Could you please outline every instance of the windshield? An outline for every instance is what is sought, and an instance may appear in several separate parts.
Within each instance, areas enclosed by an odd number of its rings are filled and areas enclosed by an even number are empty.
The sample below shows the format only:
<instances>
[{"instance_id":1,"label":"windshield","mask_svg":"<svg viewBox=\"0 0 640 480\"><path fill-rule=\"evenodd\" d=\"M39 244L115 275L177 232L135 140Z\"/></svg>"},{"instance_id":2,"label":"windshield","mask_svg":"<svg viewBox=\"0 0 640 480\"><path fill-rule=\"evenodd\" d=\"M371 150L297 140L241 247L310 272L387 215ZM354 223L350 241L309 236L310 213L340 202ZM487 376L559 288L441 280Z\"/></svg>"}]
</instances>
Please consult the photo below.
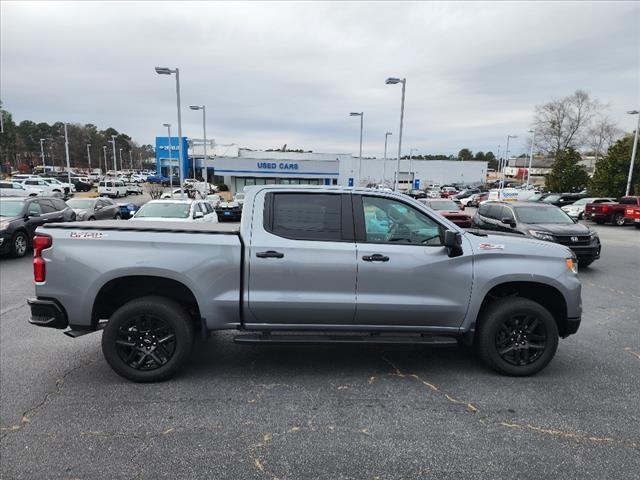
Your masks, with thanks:
<instances>
[{"instance_id":1,"label":"windshield","mask_svg":"<svg viewBox=\"0 0 640 480\"><path fill-rule=\"evenodd\" d=\"M554 202L560 199L561 195L557 195L553 194L555 195L549 195L541 200L544 202Z\"/></svg>"},{"instance_id":2,"label":"windshield","mask_svg":"<svg viewBox=\"0 0 640 480\"><path fill-rule=\"evenodd\" d=\"M50 184L61 184L61 182L56 179L52 178L44 178L45 182L49 183Z\"/></svg>"},{"instance_id":3,"label":"windshield","mask_svg":"<svg viewBox=\"0 0 640 480\"><path fill-rule=\"evenodd\" d=\"M8 201L4 200L0 202L0 216L5 217L11 217L18 216L22 210L24 203L21 201Z\"/></svg>"},{"instance_id":4,"label":"windshield","mask_svg":"<svg viewBox=\"0 0 640 480\"><path fill-rule=\"evenodd\" d=\"M72 199L67 201L67 204L73 209L88 209L92 208L95 201L90 199Z\"/></svg>"},{"instance_id":5,"label":"windshield","mask_svg":"<svg viewBox=\"0 0 640 480\"><path fill-rule=\"evenodd\" d=\"M552 208L544 206L528 206L524 207L513 207L520 222L530 224L574 224L573 220L559 208Z\"/></svg>"},{"instance_id":6,"label":"windshield","mask_svg":"<svg viewBox=\"0 0 640 480\"><path fill-rule=\"evenodd\" d=\"M186 218L189 216L190 208L190 204L186 203L174 203L165 202L161 203L148 203L141 207L139 211L136 213L135 218L146 217L169 218Z\"/></svg>"},{"instance_id":7,"label":"windshield","mask_svg":"<svg viewBox=\"0 0 640 480\"><path fill-rule=\"evenodd\" d=\"M429 204L428 205L431 209L443 211L450 210L458 210L458 208L456 204L452 201L435 201L427 203Z\"/></svg>"}]
</instances>

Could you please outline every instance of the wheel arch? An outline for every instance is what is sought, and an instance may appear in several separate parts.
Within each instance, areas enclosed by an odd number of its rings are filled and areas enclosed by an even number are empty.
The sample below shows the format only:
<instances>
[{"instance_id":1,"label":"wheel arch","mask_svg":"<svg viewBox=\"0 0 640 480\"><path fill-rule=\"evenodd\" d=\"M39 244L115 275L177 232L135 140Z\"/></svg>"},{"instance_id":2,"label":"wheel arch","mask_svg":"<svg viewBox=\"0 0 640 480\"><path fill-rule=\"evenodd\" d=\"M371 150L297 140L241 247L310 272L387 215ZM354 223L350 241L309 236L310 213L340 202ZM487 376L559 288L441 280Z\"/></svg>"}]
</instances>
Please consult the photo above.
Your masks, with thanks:
<instances>
[{"instance_id":1,"label":"wheel arch","mask_svg":"<svg viewBox=\"0 0 640 480\"><path fill-rule=\"evenodd\" d=\"M539 282L525 281L512 281L498 284L494 286L488 291L484 297L476 318L475 325L475 331L478 327L478 323L482 317L483 312L496 300L512 296L513 297L527 298L541 305L549 311L553 317L556 323L560 337L565 337L568 325L567 302L562 292L553 286Z\"/></svg>"},{"instance_id":2,"label":"wheel arch","mask_svg":"<svg viewBox=\"0 0 640 480\"><path fill-rule=\"evenodd\" d=\"M134 299L147 296L161 296L175 301L187 310L195 323L200 324L200 308L192 290L183 283L177 280L164 277L148 275L135 275L118 277L110 280L101 287L93 302L91 316L91 326L96 329L99 320L108 318L121 306Z\"/></svg>"}]
</instances>

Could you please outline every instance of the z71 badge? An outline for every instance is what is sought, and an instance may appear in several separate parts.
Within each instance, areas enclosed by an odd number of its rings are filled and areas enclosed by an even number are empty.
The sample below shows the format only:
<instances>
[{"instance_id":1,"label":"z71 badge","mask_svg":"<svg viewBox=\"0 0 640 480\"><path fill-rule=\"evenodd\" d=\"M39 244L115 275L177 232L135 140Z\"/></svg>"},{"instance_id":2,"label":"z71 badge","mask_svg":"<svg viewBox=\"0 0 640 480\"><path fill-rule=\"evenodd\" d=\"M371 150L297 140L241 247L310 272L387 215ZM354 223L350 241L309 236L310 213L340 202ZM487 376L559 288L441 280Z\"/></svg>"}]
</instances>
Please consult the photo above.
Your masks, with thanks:
<instances>
[{"instance_id":1,"label":"z71 badge","mask_svg":"<svg viewBox=\"0 0 640 480\"><path fill-rule=\"evenodd\" d=\"M505 248L503 244L481 243L480 243L477 247L481 250L504 250L504 248Z\"/></svg>"},{"instance_id":2,"label":"z71 badge","mask_svg":"<svg viewBox=\"0 0 640 480\"><path fill-rule=\"evenodd\" d=\"M101 232L73 232L73 230L70 234L70 238L81 239L101 239L106 237L107 235Z\"/></svg>"}]
</instances>

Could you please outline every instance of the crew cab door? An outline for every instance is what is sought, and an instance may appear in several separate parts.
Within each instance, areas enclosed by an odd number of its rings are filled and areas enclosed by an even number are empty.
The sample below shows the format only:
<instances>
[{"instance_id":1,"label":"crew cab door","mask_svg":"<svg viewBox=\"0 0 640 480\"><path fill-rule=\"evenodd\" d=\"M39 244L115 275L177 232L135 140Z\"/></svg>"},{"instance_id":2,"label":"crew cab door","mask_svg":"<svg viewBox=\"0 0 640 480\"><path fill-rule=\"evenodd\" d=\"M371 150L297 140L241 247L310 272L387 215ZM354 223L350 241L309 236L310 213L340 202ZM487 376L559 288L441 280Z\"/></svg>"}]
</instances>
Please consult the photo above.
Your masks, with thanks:
<instances>
[{"instance_id":1,"label":"crew cab door","mask_svg":"<svg viewBox=\"0 0 640 480\"><path fill-rule=\"evenodd\" d=\"M283 329L288 326L333 325L341 326L352 325L355 313L356 259L350 194L322 191L318 192L284 191L270 192L264 189L254 197L253 218L242 220L251 222L250 245L248 249L248 309L245 325L250 329L253 323L272 326L281 325Z\"/></svg>"},{"instance_id":2,"label":"crew cab door","mask_svg":"<svg viewBox=\"0 0 640 480\"><path fill-rule=\"evenodd\" d=\"M424 211L398 199L372 195L353 195L355 219L358 273L357 278L357 298L355 324L360 325L387 325L392 327L415 326L440 328L445 327L456 328L461 325L466 314L471 294L472 282L472 252L467 240L463 238L463 254L451 259L441 241L445 227Z\"/></svg>"}]
</instances>

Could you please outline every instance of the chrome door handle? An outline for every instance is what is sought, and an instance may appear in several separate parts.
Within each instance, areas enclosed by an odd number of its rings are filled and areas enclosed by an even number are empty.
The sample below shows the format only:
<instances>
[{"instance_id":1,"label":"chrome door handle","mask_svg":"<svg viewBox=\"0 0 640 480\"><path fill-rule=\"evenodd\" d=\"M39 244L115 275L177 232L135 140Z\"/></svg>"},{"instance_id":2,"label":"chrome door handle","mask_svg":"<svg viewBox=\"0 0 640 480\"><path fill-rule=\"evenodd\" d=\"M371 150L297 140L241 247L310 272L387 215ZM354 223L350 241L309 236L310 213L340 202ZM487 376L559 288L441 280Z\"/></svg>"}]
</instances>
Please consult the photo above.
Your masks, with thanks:
<instances>
[{"instance_id":1,"label":"chrome door handle","mask_svg":"<svg viewBox=\"0 0 640 480\"><path fill-rule=\"evenodd\" d=\"M361 258L365 261L372 262L385 262L389 261L389 257L381 254L374 254L372 255L366 255Z\"/></svg>"},{"instance_id":2,"label":"chrome door handle","mask_svg":"<svg viewBox=\"0 0 640 480\"><path fill-rule=\"evenodd\" d=\"M256 253L256 257L259 258L283 258L284 254L280 252L269 250L270 251L260 252Z\"/></svg>"}]
</instances>

